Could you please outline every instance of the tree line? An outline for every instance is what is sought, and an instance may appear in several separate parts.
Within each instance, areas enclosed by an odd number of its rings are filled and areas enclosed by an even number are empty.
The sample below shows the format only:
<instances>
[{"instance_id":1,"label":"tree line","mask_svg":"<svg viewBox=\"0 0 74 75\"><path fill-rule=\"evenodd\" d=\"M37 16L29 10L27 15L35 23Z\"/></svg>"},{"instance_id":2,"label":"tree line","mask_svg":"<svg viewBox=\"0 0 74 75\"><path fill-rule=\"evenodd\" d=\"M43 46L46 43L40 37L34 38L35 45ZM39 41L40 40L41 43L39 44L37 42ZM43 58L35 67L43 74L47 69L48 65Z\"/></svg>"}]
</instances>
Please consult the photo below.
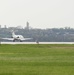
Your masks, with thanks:
<instances>
[{"instance_id":1,"label":"tree line","mask_svg":"<svg viewBox=\"0 0 74 75\"><path fill-rule=\"evenodd\" d=\"M74 29L69 27L67 28L68 27L64 28L54 28L48 29L50 28L46 29L32 29L34 28L29 29L25 28L26 29L21 28L11 27L7 28L0 28L0 37L3 38L10 38L11 36L11 30L14 30L15 34L19 34L20 36L20 34L24 36L26 38L34 38L32 40L28 40L32 42L33 42L37 40L41 42L74 42Z\"/></svg>"}]
</instances>

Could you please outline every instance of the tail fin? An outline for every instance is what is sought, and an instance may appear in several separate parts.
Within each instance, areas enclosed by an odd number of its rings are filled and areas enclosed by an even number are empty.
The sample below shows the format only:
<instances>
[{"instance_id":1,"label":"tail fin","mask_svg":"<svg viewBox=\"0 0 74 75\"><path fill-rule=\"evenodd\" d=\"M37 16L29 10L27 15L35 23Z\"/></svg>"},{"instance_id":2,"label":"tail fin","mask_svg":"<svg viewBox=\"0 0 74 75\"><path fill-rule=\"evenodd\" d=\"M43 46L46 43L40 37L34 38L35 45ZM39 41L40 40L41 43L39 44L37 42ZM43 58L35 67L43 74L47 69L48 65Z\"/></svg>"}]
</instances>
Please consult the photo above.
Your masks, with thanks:
<instances>
[{"instance_id":1,"label":"tail fin","mask_svg":"<svg viewBox=\"0 0 74 75\"><path fill-rule=\"evenodd\" d=\"M15 34L13 30L11 31L12 33L12 37L16 35Z\"/></svg>"}]
</instances>

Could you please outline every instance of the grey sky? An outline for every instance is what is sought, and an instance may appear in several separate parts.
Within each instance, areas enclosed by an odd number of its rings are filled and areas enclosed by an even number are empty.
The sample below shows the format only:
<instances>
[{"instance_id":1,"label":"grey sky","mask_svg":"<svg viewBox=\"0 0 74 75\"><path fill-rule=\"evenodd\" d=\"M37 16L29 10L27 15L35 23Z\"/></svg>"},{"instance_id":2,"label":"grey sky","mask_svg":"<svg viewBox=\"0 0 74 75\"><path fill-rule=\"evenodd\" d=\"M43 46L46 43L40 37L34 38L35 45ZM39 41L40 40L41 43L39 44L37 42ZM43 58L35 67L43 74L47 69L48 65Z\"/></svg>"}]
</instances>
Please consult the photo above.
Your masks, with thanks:
<instances>
[{"instance_id":1,"label":"grey sky","mask_svg":"<svg viewBox=\"0 0 74 75\"><path fill-rule=\"evenodd\" d=\"M52 28L57 27L55 28L60 27L67 27L65 26L69 27L73 27L74 29L74 0L0 0L0 25L14 26L18 26L20 25L24 27L26 26L26 22L29 21L31 27L36 28Z\"/></svg>"}]
</instances>

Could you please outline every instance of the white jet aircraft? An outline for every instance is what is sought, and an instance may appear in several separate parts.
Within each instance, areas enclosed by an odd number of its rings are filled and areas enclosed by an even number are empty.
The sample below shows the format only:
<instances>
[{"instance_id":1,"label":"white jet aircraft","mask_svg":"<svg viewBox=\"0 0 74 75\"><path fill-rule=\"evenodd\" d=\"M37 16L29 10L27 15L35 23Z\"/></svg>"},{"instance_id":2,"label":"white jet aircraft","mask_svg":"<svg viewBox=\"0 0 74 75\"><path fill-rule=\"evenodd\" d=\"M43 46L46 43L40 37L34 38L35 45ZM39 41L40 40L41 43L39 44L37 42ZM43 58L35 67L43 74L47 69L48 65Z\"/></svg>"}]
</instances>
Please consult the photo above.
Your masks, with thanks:
<instances>
[{"instance_id":1,"label":"white jet aircraft","mask_svg":"<svg viewBox=\"0 0 74 75\"><path fill-rule=\"evenodd\" d=\"M16 35L12 30L12 37L10 38L1 38L7 40L12 40L14 42L17 40L21 42L25 40L31 40L33 38L25 38L21 35Z\"/></svg>"}]
</instances>

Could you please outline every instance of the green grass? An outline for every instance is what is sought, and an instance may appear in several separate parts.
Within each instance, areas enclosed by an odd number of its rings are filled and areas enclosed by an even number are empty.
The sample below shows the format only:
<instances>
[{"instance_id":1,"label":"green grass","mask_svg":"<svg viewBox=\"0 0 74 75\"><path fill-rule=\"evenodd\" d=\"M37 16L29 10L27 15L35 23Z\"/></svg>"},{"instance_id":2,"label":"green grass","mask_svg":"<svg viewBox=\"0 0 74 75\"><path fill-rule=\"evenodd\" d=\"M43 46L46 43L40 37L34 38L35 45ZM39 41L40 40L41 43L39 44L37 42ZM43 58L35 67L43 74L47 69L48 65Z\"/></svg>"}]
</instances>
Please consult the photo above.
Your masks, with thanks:
<instances>
[{"instance_id":1,"label":"green grass","mask_svg":"<svg viewBox=\"0 0 74 75\"><path fill-rule=\"evenodd\" d=\"M47 44L49 45L0 45L0 75L74 75L74 45L68 44L67 45L63 44L60 45L56 44L50 45L52 44Z\"/></svg>"}]
</instances>

